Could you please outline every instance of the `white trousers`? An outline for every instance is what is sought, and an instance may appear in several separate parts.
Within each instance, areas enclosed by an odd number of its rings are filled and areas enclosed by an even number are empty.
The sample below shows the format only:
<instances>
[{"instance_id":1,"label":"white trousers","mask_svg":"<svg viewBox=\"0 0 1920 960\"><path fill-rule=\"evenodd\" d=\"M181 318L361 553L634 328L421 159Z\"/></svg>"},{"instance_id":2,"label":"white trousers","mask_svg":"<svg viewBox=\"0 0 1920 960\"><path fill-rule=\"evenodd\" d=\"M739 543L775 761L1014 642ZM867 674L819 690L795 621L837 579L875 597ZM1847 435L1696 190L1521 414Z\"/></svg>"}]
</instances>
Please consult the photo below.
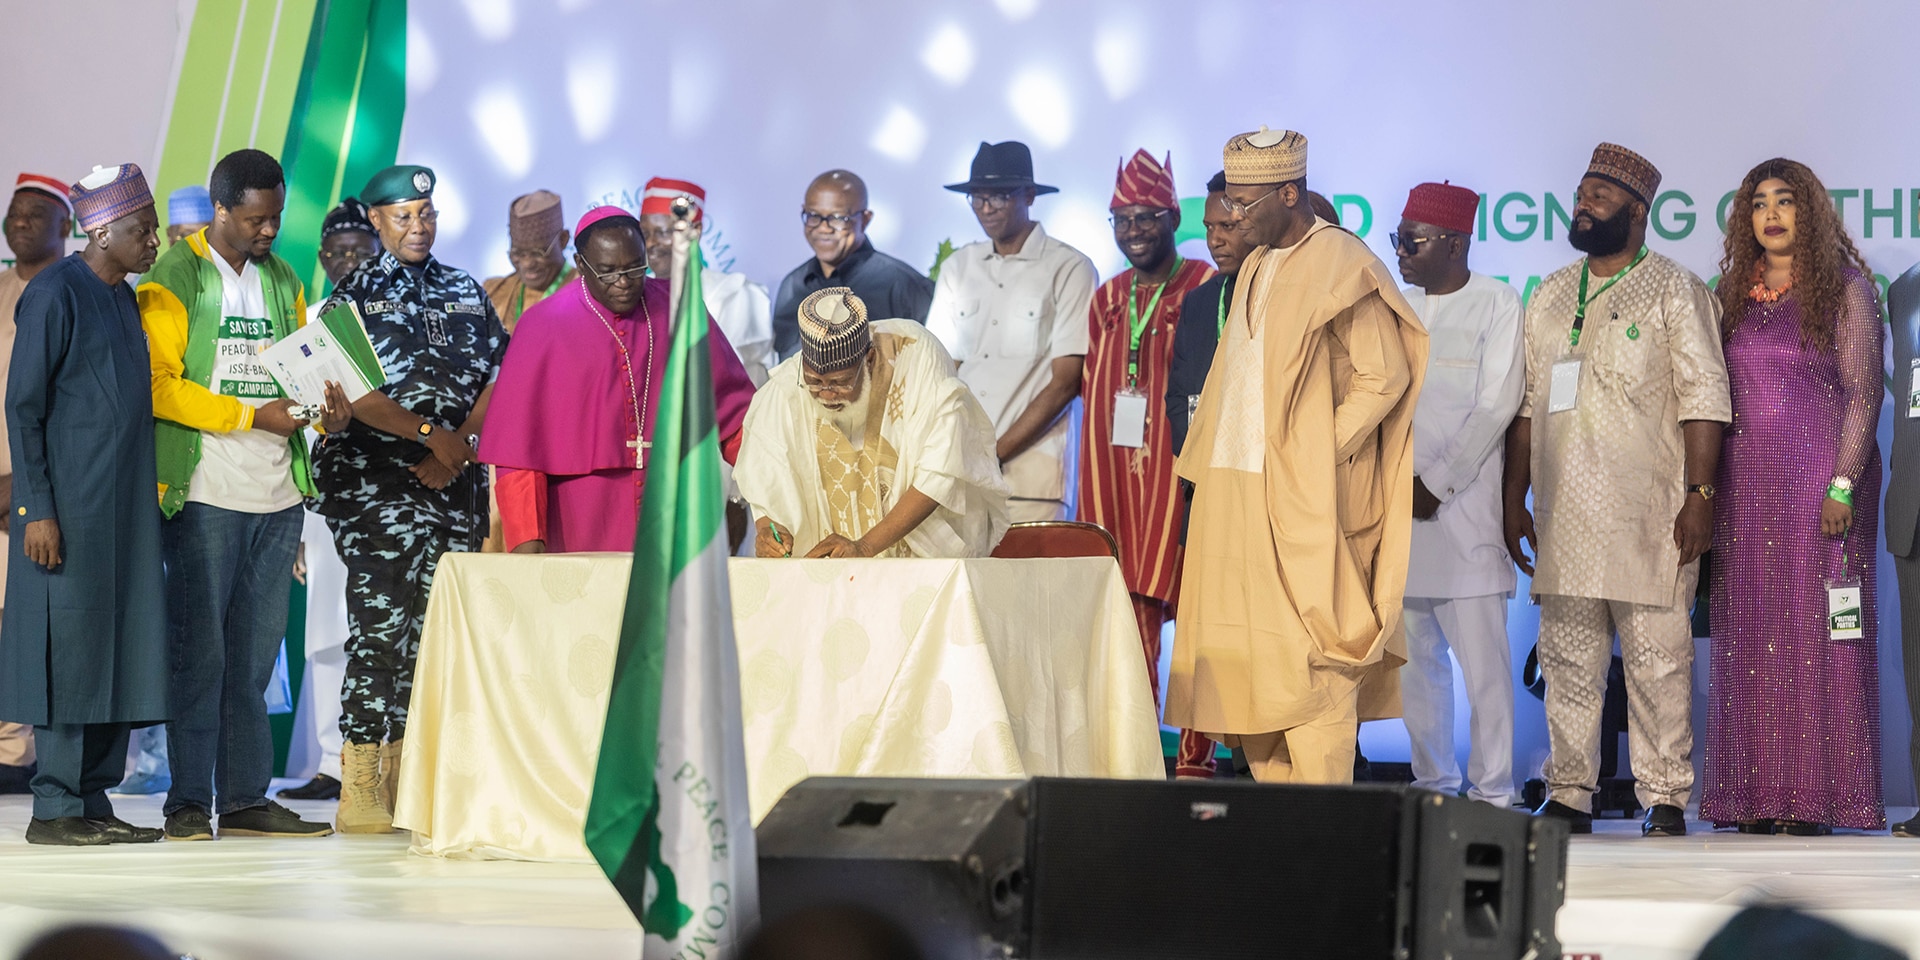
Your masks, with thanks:
<instances>
[{"instance_id":1,"label":"white trousers","mask_svg":"<svg viewBox=\"0 0 1920 960\"><path fill-rule=\"evenodd\" d=\"M1470 748L1467 773L1471 781L1470 798L1504 808L1512 805L1514 792L1512 769L1514 709L1514 686L1506 623L1507 598L1501 594L1444 599L1406 598L1403 606L1409 662L1400 670L1404 719L1409 734L1415 786L1456 796L1463 782L1454 742L1455 714L1453 671L1448 655L1450 649L1464 680L1470 717Z\"/></svg>"},{"instance_id":2,"label":"white trousers","mask_svg":"<svg viewBox=\"0 0 1920 960\"><path fill-rule=\"evenodd\" d=\"M1666 607L1575 597L1543 595L1538 650L1546 686L1545 707L1551 755L1542 770L1551 799L1589 813L1599 771L1601 716L1616 630L1623 658L1629 716L1629 753L1638 801L1645 807L1663 804L1686 808L1693 785L1691 709L1694 648L1689 610L1699 568L1697 563L1682 570L1680 592L1688 602Z\"/></svg>"},{"instance_id":3,"label":"white trousers","mask_svg":"<svg viewBox=\"0 0 1920 960\"><path fill-rule=\"evenodd\" d=\"M306 663L286 772L293 779L309 779L317 773L339 779L342 736L339 726L341 714L341 692L346 666L345 642L348 630L346 607L346 569L339 558L329 529L321 518L308 511L302 536L307 570Z\"/></svg>"}]
</instances>

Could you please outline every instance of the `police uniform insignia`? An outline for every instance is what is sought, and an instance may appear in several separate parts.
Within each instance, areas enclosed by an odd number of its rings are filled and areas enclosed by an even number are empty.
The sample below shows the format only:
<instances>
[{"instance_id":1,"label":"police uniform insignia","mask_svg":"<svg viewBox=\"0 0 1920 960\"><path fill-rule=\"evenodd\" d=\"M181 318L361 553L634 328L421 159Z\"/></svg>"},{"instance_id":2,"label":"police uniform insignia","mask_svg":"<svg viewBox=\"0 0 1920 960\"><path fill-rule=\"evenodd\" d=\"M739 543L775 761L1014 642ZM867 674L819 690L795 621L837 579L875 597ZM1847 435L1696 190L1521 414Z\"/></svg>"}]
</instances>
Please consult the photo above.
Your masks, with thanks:
<instances>
[{"instance_id":1,"label":"police uniform insignia","mask_svg":"<svg viewBox=\"0 0 1920 960\"><path fill-rule=\"evenodd\" d=\"M432 176L424 170L420 170L415 172L412 178L412 182L416 191L423 193L429 192L433 184Z\"/></svg>"},{"instance_id":2,"label":"police uniform insignia","mask_svg":"<svg viewBox=\"0 0 1920 960\"><path fill-rule=\"evenodd\" d=\"M438 314L431 314L426 317L425 327L428 339L431 344L437 346L444 346L450 343L444 318Z\"/></svg>"}]
</instances>

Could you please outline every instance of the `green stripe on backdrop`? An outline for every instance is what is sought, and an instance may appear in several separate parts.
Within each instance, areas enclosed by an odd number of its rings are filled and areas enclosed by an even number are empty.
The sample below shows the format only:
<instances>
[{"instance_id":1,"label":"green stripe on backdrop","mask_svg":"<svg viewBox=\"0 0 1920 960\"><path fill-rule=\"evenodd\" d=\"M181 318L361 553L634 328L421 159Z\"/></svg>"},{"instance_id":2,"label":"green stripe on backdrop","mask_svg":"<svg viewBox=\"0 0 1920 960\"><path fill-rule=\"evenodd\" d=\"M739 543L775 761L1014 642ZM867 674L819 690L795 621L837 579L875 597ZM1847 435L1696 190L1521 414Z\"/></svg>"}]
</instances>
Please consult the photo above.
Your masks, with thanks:
<instances>
[{"instance_id":1,"label":"green stripe on backdrop","mask_svg":"<svg viewBox=\"0 0 1920 960\"><path fill-rule=\"evenodd\" d=\"M214 162L225 153L251 145L272 151L281 146L317 0L202 0L196 5L176 85L158 168L152 182L160 199L181 186L205 183Z\"/></svg>"},{"instance_id":2,"label":"green stripe on backdrop","mask_svg":"<svg viewBox=\"0 0 1920 960\"><path fill-rule=\"evenodd\" d=\"M290 180L288 204L278 251L307 279L311 299L317 299L328 288L317 259L319 226L332 206L344 195L355 194L371 175L395 161L405 106L406 0L319 0L315 13L282 158Z\"/></svg>"}]
</instances>

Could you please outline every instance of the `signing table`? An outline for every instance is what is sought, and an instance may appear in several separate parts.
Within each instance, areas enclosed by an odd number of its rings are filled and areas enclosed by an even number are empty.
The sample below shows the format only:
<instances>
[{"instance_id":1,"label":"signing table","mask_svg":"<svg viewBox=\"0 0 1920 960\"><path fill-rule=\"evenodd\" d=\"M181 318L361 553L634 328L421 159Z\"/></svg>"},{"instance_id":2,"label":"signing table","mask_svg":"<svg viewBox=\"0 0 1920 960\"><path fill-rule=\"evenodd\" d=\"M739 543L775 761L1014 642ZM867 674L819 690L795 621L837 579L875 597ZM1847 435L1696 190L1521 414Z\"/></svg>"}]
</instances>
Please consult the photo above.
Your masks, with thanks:
<instances>
[{"instance_id":1,"label":"signing table","mask_svg":"<svg viewBox=\"0 0 1920 960\"><path fill-rule=\"evenodd\" d=\"M1135 620L1121 572L1111 558L1038 560L731 560L730 569L752 812L757 823L790 786L809 775L1025 778L1031 776L1164 777L1156 717ZM599 747L631 560L624 555L515 555L454 553L442 558L429 602L410 706L395 824L413 831L414 853L472 859L588 860L582 830Z\"/></svg>"}]
</instances>

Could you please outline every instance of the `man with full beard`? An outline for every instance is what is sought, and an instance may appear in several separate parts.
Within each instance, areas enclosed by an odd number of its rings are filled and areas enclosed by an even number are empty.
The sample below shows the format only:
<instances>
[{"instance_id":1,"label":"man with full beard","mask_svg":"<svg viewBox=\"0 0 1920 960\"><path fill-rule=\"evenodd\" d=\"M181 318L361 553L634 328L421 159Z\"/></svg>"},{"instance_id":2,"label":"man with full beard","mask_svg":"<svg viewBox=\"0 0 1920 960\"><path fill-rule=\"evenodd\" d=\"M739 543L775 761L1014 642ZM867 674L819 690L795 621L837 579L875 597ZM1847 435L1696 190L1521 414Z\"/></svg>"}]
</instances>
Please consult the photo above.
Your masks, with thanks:
<instances>
[{"instance_id":1,"label":"man with full beard","mask_svg":"<svg viewBox=\"0 0 1920 960\"><path fill-rule=\"evenodd\" d=\"M1588 256L1543 280L1526 310L1527 390L1517 419L1509 432L1504 525L1508 549L1542 604L1538 653L1545 678L1550 755L1543 771L1550 795L1537 813L1569 821L1575 833L1591 832L1591 798L1597 786L1601 710L1614 634L1618 632L1625 664L1630 716L1630 753L1647 836L1682 836L1692 783L1691 678L1693 645L1689 614L1701 555L1711 546L1713 479L1724 425L1731 417L1728 383L1720 342L1718 302L1701 279L1644 246L1648 215L1661 175L1648 160L1618 145L1601 143L1577 191L1569 242ZM1523 538L1537 553L1531 566L1520 544ZM1528 514L1525 497L1532 484L1535 514Z\"/></svg>"}]
</instances>

